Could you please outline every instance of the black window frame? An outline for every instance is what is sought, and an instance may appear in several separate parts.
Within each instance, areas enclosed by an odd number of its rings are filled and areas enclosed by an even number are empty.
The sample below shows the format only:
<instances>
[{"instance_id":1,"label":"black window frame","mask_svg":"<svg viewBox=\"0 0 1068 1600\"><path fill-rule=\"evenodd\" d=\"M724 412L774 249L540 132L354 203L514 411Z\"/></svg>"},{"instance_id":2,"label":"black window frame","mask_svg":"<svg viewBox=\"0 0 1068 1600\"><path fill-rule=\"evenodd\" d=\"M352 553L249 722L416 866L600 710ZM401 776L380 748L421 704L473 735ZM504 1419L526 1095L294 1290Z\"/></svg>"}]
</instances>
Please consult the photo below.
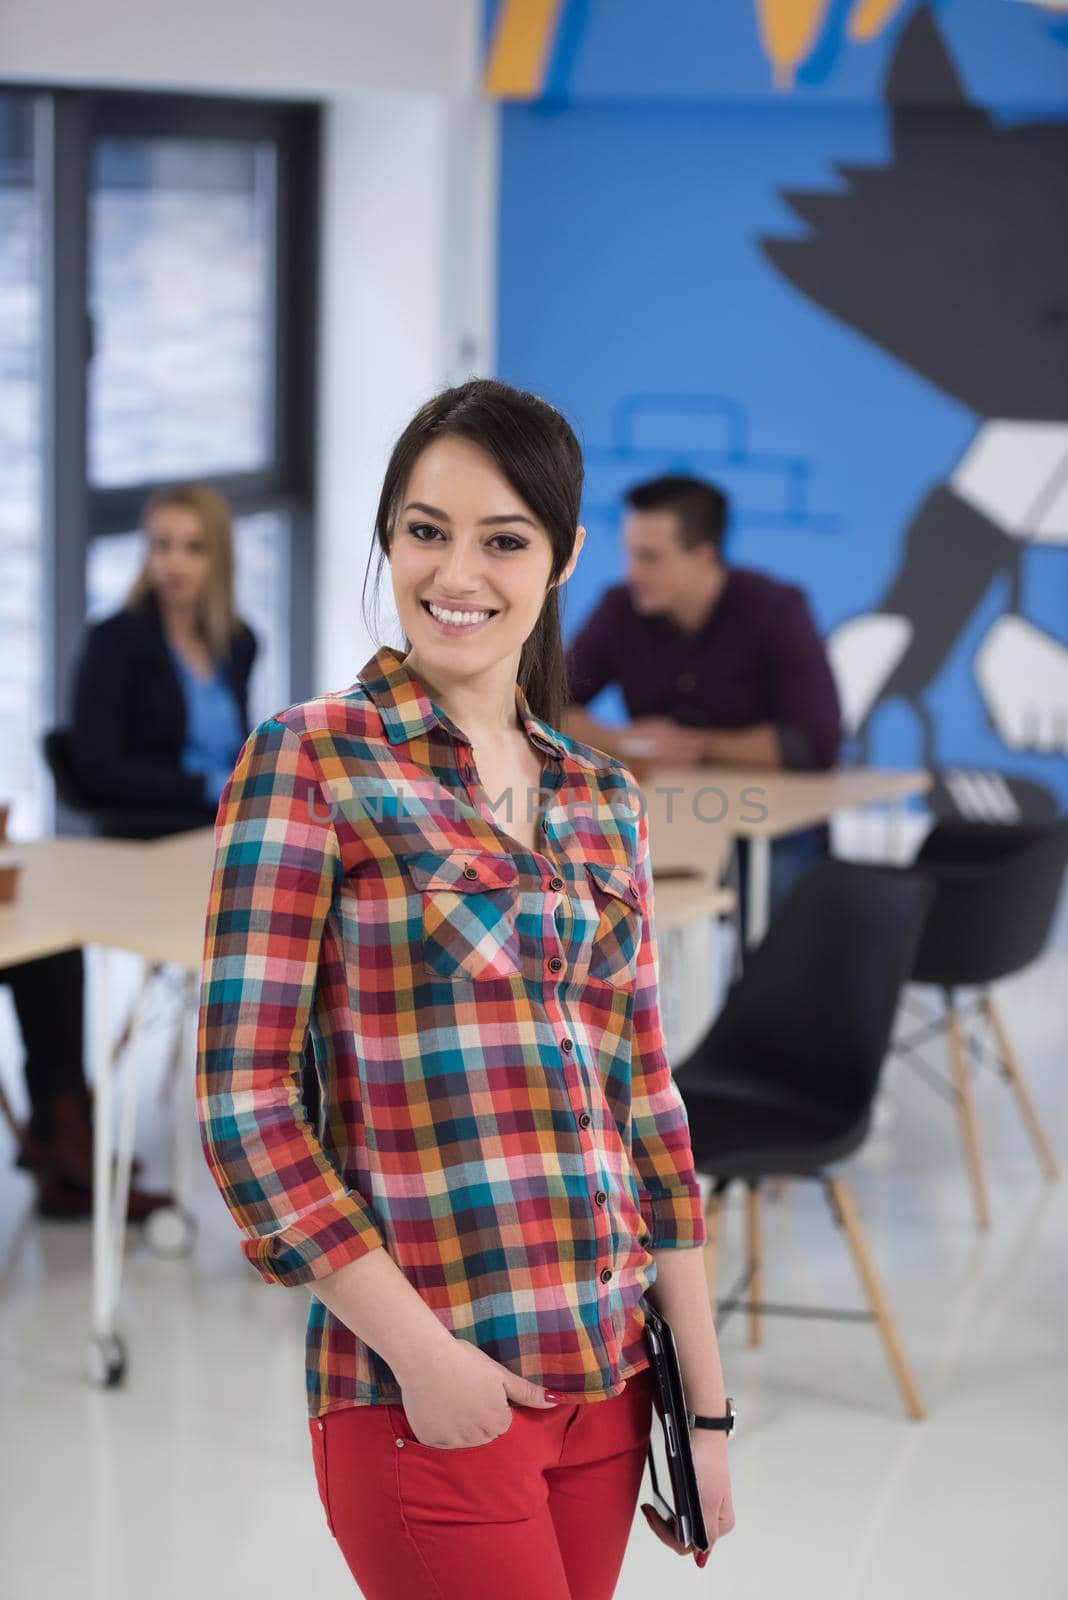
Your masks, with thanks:
<instances>
[{"instance_id":1,"label":"black window frame","mask_svg":"<svg viewBox=\"0 0 1068 1600\"><path fill-rule=\"evenodd\" d=\"M273 249L274 280L273 453L264 469L201 475L228 497L238 518L265 511L283 513L290 523L290 690L294 702L313 693L315 540L314 515L322 107L317 102L244 99L169 91L151 92L0 81L0 94L27 99L33 108L36 179L42 202L42 532L49 644L44 675L44 719L49 727L67 721L72 673L85 628L87 559L92 539L137 529L142 505L150 492L173 479L151 479L119 487L94 487L88 477L88 365L93 348L88 277L90 157L94 140L107 136L271 142L277 151Z\"/></svg>"}]
</instances>

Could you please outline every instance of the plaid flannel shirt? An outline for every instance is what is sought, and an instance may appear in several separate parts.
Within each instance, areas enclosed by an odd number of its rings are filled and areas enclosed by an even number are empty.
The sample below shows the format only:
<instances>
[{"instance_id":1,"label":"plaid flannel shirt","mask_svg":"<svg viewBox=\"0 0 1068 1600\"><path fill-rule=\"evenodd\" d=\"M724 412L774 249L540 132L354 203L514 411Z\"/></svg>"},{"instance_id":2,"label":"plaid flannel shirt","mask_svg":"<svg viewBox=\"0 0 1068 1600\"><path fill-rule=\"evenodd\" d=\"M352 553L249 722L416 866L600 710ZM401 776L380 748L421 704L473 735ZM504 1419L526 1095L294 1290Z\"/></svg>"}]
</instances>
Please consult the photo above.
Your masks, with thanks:
<instances>
[{"instance_id":1,"label":"plaid flannel shirt","mask_svg":"<svg viewBox=\"0 0 1068 1600\"><path fill-rule=\"evenodd\" d=\"M382 646L348 689L292 706L251 730L219 801L197 1031L197 1100L204 1157L242 1235L241 1250L268 1284L307 1284L382 1245L446 1327L533 1382L581 1401L609 1399L647 1362L640 1297L657 1276L653 1249L700 1246L706 1235L684 1104L672 1078L661 1031L646 804L624 764L554 730L533 714L517 684L516 712L543 762L536 852L509 835L506 804L479 787L471 745L394 649ZM387 1363L312 1295L305 1344L309 1415L354 1404L400 1403L401 1389ZM319 1127L308 1118L300 1086L306 1047L311 1050L323 1100Z\"/></svg>"}]
</instances>

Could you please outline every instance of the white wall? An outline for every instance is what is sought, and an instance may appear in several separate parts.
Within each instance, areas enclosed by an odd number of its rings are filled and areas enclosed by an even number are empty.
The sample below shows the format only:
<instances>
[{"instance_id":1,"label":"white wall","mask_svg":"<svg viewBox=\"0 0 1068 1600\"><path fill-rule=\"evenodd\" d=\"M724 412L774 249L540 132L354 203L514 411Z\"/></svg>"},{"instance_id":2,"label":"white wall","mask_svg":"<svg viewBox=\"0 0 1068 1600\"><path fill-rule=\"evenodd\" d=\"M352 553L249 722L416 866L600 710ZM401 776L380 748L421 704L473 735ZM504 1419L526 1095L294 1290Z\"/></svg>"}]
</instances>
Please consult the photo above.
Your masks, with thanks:
<instances>
[{"instance_id":1,"label":"white wall","mask_svg":"<svg viewBox=\"0 0 1068 1600\"><path fill-rule=\"evenodd\" d=\"M196 88L209 92L313 98L349 94L359 89L467 93L476 83L480 8L477 0L314 0L303 6L292 0L0 0L0 79L95 84L124 88Z\"/></svg>"},{"instance_id":2,"label":"white wall","mask_svg":"<svg viewBox=\"0 0 1068 1600\"><path fill-rule=\"evenodd\" d=\"M382 574L379 632L373 638L363 623L361 593L383 472L393 441L416 408L438 388L474 373L492 372L494 217L496 188L496 112L485 102L426 96L363 96L332 104L326 117L323 250L317 604L319 639L314 687L318 691L350 685L379 642L399 643L387 567Z\"/></svg>"}]
</instances>

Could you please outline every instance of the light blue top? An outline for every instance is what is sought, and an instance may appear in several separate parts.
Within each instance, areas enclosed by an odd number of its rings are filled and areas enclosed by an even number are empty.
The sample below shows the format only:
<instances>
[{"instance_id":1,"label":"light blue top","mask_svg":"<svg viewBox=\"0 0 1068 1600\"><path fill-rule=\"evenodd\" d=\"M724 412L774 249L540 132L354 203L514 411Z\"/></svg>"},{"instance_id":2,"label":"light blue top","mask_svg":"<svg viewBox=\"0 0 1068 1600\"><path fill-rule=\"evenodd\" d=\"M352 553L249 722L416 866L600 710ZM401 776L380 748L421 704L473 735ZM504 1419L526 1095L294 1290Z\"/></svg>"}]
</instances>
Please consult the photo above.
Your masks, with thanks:
<instances>
[{"instance_id":1,"label":"light blue top","mask_svg":"<svg viewBox=\"0 0 1068 1600\"><path fill-rule=\"evenodd\" d=\"M210 681L199 678L172 644L167 642L180 677L186 702L187 724L186 741L180 758L183 772L204 774L206 797L216 806L232 770L244 738L238 702L218 664Z\"/></svg>"}]
</instances>

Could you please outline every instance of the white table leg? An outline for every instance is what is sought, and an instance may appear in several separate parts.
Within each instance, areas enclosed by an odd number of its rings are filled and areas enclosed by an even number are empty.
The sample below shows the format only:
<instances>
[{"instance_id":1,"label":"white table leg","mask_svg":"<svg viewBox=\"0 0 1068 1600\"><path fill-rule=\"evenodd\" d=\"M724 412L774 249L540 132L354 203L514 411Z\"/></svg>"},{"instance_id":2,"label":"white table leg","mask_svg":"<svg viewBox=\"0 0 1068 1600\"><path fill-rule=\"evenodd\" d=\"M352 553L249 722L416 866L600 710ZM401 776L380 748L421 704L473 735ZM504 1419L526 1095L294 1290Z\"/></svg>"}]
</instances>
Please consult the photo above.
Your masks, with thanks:
<instances>
[{"instance_id":1,"label":"white table leg","mask_svg":"<svg viewBox=\"0 0 1068 1600\"><path fill-rule=\"evenodd\" d=\"M110 1033L110 949L98 945L95 949L96 984L92 998L92 1061L94 1105L92 1284L92 1322L86 1362L88 1379L101 1387L113 1387L123 1380L127 1354L116 1328L125 1240L126 1214L129 1191L140 1072L139 1052L131 1051L126 1074L117 1165L113 1123L114 1067ZM141 986L131 1036L135 1038L147 991Z\"/></svg>"},{"instance_id":2,"label":"white table leg","mask_svg":"<svg viewBox=\"0 0 1068 1600\"><path fill-rule=\"evenodd\" d=\"M771 841L767 836L757 835L748 838L747 914L746 944L753 947L762 940L767 930L770 918L770 861Z\"/></svg>"},{"instance_id":3,"label":"white table leg","mask_svg":"<svg viewBox=\"0 0 1068 1600\"><path fill-rule=\"evenodd\" d=\"M114 1242L110 1299L112 1318L117 1314L121 1291L121 1276L124 1259L126 1221L136 1129L136 1121L143 1069L143 1042L141 1038L141 1025L150 987L149 983L141 982L128 1034L129 1046L127 1050L124 1068L120 1114L120 1128L112 1204L112 1234ZM109 1063L114 1071L113 1059L109 1050Z\"/></svg>"},{"instance_id":4,"label":"white table leg","mask_svg":"<svg viewBox=\"0 0 1068 1600\"><path fill-rule=\"evenodd\" d=\"M191 1211L194 1161L198 1137L196 1090L195 1080L198 983L198 974L186 973L183 978L181 1003L182 1009L177 1038L178 1057L174 1093L173 1190L178 1207Z\"/></svg>"},{"instance_id":5,"label":"white table leg","mask_svg":"<svg viewBox=\"0 0 1068 1600\"><path fill-rule=\"evenodd\" d=\"M687 925L687 965L683 999L685 1052L688 1056L705 1035L720 1004L719 934L720 926L718 918L706 916Z\"/></svg>"},{"instance_id":6,"label":"white table leg","mask_svg":"<svg viewBox=\"0 0 1068 1600\"><path fill-rule=\"evenodd\" d=\"M144 1239L149 1248L158 1255L173 1256L188 1254L192 1248L196 1232L196 1222L192 1209L194 1159L199 1144L195 1079L197 1015L199 972L182 972L180 1010L161 1098L169 1099L172 1124L172 1203L155 1208L145 1220Z\"/></svg>"},{"instance_id":7,"label":"white table leg","mask_svg":"<svg viewBox=\"0 0 1068 1600\"><path fill-rule=\"evenodd\" d=\"M662 1028L668 1057L673 1069L688 1056L706 1031L719 1004L714 981L717 975L714 944L719 932L718 919L698 918L662 931L658 941L661 954L661 975L659 989Z\"/></svg>"},{"instance_id":8,"label":"white table leg","mask_svg":"<svg viewBox=\"0 0 1068 1600\"><path fill-rule=\"evenodd\" d=\"M904 823L907 803L904 798L899 797L889 801L886 806L886 849L888 861L894 864L900 863L903 857Z\"/></svg>"},{"instance_id":9,"label":"white table leg","mask_svg":"<svg viewBox=\"0 0 1068 1600\"><path fill-rule=\"evenodd\" d=\"M701 978L698 957L698 935L701 923L695 920L685 924L679 929L678 950L679 971L677 985L677 1010L676 1015L678 1060L688 1053L692 1042L692 1023L695 995L700 990Z\"/></svg>"},{"instance_id":10,"label":"white table leg","mask_svg":"<svg viewBox=\"0 0 1068 1600\"><path fill-rule=\"evenodd\" d=\"M658 993L662 1033L668 1060L674 1062L678 1053L680 1035L677 1002L679 991L681 953L678 928L670 927L658 934Z\"/></svg>"},{"instance_id":11,"label":"white table leg","mask_svg":"<svg viewBox=\"0 0 1068 1600\"><path fill-rule=\"evenodd\" d=\"M110 1332L107 1301L110 1273L108 1225L111 1211L111 1164L112 1086L108 1028L108 950L97 946L92 954L96 980L95 989L91 999L93 1106L94 1133L93 1146L92 1287L92 1332L101 1338Z\"/></svg>"},{"instance_id":12,"label":"white table leg","mask_svg":"<svg viewBox=\"0 0 1068 1600\"><path fill-rule=\"evenodd\" d=\"M106 1388L121 1380L125 1358L115 1330L115 1251L113 1169L113 1084L110 1036L110 992L109 949L96 945L89 953L96 980L90 1006L92 1019L93 1141L92 1316L86 1363L89 1380Z\"/></svg>"}]
</instances>

